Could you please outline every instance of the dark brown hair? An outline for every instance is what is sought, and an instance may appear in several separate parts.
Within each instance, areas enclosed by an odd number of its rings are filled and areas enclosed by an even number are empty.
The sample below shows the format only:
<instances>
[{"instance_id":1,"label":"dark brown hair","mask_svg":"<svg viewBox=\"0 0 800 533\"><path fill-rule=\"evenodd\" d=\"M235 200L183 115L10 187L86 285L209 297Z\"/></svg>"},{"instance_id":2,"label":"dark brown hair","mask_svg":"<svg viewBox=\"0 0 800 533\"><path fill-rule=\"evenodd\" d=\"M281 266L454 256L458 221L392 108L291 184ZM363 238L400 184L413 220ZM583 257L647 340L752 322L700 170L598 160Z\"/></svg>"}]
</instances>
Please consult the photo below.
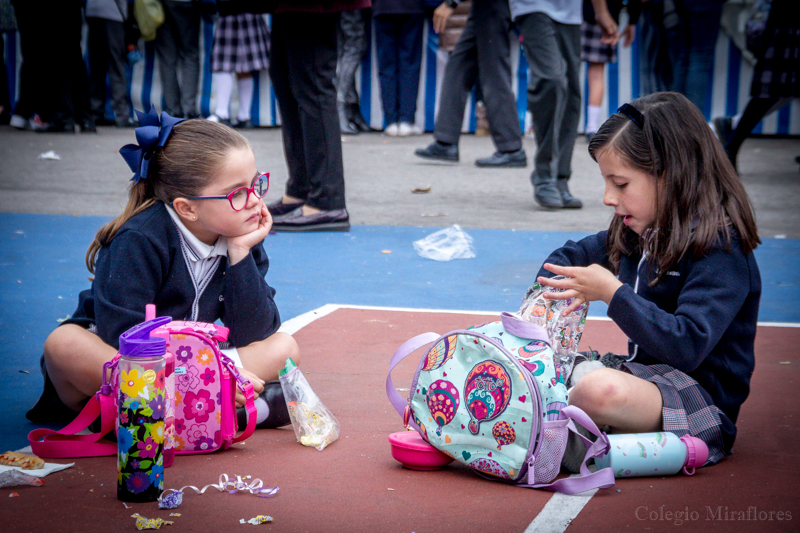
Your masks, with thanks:
<instances>
[{"instance_id":1,"label":"dark brown hair","mask_svg":"<svg viewBox=\"0 0 800 533\"><path fill-rule=\"evenodd\" d=\"M681 94L665 92L638 98L630 103L643 114L643 124L638 125L625 114L615 113L599 128L589 145L589 152L594 160L606 150L611 150L631 167L656 176L656 217L653 225L639 236L624 224L620 217L614 217L607 233L609 256L614 272L618 272L621 256L630 253L632 246L638 246L652 257L657 270L652 286L687 253L701 257L715 244L722 234L730 250L732 233L737 237L744 253L748 254L760 244L752 205L741 181L719 142L697 107Z\"/></svg>"},{"instance_id":2,"label":"dark brown hair","mask_svg":"<svg viewBox=\"0 0 800 533\"><path fill-rule=\"evenodd\" d=\"M252 149L248 140L233 129L215 122L199 119L191 119L176 124L164 147L157 148L150 161L148 177L131 185L128 203L121 214L98 231L86 254L86 266L93 274L99 250L110 243L122 225L135 215L151 206L158 200L168 204L181 197L200 196L199 192L212 182L231 150Z\"/></svg>"}]
</instances>

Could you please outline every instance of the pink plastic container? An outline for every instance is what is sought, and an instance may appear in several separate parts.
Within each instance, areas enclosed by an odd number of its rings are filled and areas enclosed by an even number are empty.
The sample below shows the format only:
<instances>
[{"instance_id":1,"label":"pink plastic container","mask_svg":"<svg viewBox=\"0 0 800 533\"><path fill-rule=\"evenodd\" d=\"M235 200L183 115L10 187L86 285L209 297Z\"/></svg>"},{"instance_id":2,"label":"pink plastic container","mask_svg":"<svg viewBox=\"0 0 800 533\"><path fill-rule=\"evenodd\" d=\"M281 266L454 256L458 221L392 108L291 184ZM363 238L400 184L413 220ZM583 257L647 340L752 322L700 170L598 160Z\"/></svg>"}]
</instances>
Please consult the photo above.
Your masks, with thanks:
<instances>
[{"instance_id":1,"label":"pink plastic container","mask_svg":"<svg viewBox=\"0 0 800 533\"><path fill-rule=\"evenodd\" d=\"M403 431L390 434L388 438L391 448L392 456L404 466L410 469L427 471L439 469L453 461L453 458L441 452L427 442L415 431Z\"/></svg>"}]
</instances>

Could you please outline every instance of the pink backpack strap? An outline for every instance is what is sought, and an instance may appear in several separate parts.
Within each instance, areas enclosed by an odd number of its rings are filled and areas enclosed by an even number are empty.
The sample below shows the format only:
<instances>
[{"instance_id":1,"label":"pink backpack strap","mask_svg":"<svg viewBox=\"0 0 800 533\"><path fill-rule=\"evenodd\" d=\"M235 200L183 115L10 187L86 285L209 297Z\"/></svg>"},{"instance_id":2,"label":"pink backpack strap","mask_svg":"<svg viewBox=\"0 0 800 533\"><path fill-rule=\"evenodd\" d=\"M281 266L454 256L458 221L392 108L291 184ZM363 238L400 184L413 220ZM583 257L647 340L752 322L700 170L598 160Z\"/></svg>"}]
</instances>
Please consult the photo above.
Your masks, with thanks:
<instances>
[{"instance_id":1,"label":"pink backpack strap","mask_svg":"<svg viewBox=\"0 0 800 533\"><path fill-rule=\"evenodd\" d=\"M81 412L72 422L59 431L43 428L32 430L27 437L34 454L41 457L83 457L117 455L117 444L109 442L97 442L107 433L114 430L115 421L117 413L113 398L109 395L97 394L90 399ZM97 433L76 435L76 433L89 427L99 414L101 418L101 431Z\"/></svg>"},{"instance_id":2,"label":"pink backpack strap","mask_svg":"<svg viewBox=\"0 0 800 533\"><path fill-rule=\"evenodd\" d=\"M255 395L252 384L248 381L245 381L241 386L246 399L245 407L248 413L247 420L247 425L243 432L238 436L234 438L232 442L235 443L243 441L251 436L255 430L257 414L254 404Z\"/></svg>"}]
</instances>

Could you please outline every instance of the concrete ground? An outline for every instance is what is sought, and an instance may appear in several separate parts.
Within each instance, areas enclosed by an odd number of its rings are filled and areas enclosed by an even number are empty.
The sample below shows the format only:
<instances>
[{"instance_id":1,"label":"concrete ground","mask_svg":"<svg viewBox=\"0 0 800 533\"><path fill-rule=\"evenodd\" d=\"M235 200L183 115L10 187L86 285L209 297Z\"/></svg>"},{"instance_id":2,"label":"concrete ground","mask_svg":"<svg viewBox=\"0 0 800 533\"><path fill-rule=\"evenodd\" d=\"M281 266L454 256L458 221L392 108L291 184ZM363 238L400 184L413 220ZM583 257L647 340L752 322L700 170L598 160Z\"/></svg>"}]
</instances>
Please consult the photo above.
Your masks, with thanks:
<instances>
[{"instance_id":1,"label":"concrete ground","mask_svg":"<svg viewBox=\"0 0 800 533\"><path fill-rule=\"evenodd\" d=\"M583 136L577 140L573 160L572 192L584 202L583 210L544 211L534 203L529 178L536 143L528 137L523 141L530 160L526 169L482 169L475 166L473 160L490 155L495 149L489 137L462 136L460 146L461 162L453 164L428 162L413 155L414 149L428 145L433 135L395 139L375 133L343 137L347 205L353 225L423 226L443 227L458 224L465 228L482 228L556 231L598 231L607 227L613 211L602 204L603 183L596 164L590 159ZM122 145L134 142L134 131L101 126L98 134L37 134L0 126L0 212L113 216L121 212L127 197L127 182L132 174L117 152ZM761 237L800 238L800 174L794 158L800 154L800 139L752 138L745 143L739 157L739 170L756 210ZM283 154L280 128L245 131L254 148L259 169L272 173L268 203L281 196L288 173ZM53 150L61 160L38 160L38 155ZM412 189L431 186L429 193L415 194Z\"/></svg>"}]
</instances>

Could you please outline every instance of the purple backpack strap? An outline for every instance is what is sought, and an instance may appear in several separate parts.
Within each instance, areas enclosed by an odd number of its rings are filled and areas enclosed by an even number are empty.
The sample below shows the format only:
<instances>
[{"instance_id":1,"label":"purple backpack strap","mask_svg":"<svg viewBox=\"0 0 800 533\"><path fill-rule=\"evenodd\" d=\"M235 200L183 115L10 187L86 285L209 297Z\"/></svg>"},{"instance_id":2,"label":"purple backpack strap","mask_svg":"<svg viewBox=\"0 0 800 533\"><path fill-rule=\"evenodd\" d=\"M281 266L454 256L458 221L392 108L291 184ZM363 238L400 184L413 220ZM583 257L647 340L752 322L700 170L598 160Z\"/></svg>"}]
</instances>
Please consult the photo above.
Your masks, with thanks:
<instances>
[{"instance_id":1,"label":"purple backpack strap","mask_svg":"<svg viewBox=\"0 0 800 533\"><path fill-rule=\"evenodd\" d=\"M391 377L391 372L397 364L409 355L418 349L433 342L440 337L437 333L428 332L416 336L409 340L399 347L391 359L386 381L386 392L388 397L398 414L404 416L407 403L397 391L393 384Z\"/></svg>"},{"instance_id":2,"label":"purple backpack strap","mask_svg":"<svg viewBox=\"0 0 800 533\"><path fill-rule=\"evenodd\" d=\"M524 339L537 340L541 340L550 344L550 337L546 330L541 326L526 321L521 319L517 316L503 311L501 318L504 329L511 334Z\"/></svg>"},{"instance_id":3,"label":"purple backpack strap","mask_svg":"<svg viewBox=\"0 0 800 533\"><path fill-rule=\"evenodd\" d=\"M569 419L568 427L570 431L575 432L587 448L581 467L580 477L563 478L547 484L519 485L525 487L547 489L570 495L598 488L611 488L615 483L614 474L610 467L593 472L589 470L586 464L589 459L601 457L609 451L610 444L606 435L596 425L585 412L575 406L567 406L561 410L562 415ZM598 438L594 442L577 432L573 421L576 421Z\"/></svg>"}]
</instances>

